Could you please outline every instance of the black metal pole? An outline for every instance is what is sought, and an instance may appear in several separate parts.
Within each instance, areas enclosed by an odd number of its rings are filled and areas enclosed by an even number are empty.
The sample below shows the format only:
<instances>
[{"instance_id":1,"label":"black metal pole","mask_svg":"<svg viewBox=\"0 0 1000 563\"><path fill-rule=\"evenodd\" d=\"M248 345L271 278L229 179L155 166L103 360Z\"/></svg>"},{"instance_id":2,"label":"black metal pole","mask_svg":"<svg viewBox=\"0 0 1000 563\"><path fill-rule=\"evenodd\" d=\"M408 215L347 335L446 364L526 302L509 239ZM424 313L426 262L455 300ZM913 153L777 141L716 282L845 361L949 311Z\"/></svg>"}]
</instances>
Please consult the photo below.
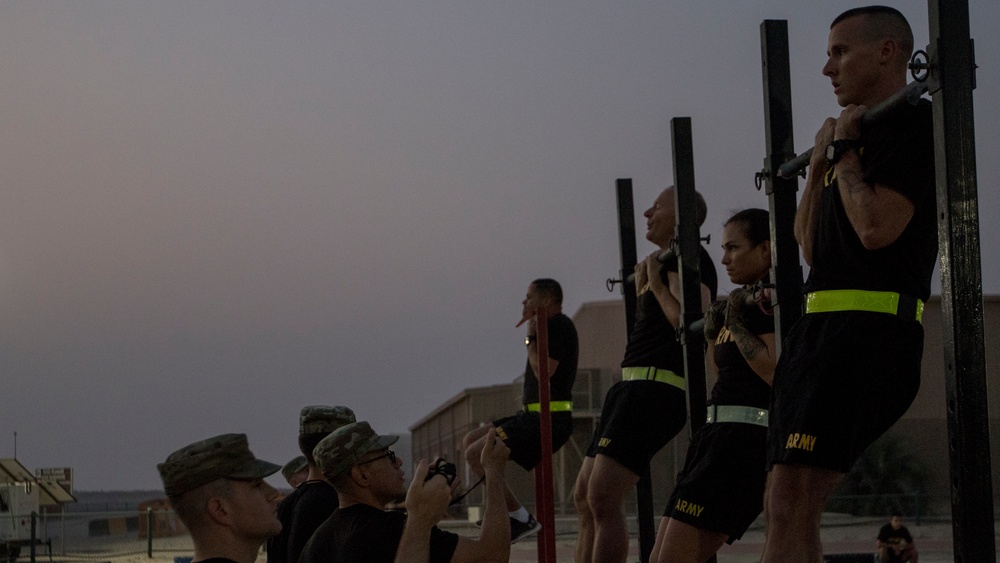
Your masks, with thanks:
<instances>
[{"instance_id":1,"label":"black metal pole","mask_svg":"<svg viewBox=\"0 0 1000 563\"><path fill-rule=\"evenodd\" d=\"M637 300L634 279L634 272L637 261L633 195L631 179L618 179L616 183L621 263L621 282L625 306L627 338L631 337L636 314ZM655 541L655 528L653 510L651 472L648 465L640 475L636 485L637 505L637 520L639 532L640 563L647 563Z\"/></svg>"},{"instance_id":2,"label":"black metal pole","mask_svg":"<svg viewBox=\"0 0 1000 563\"><path fill-rule=\"evenodd\" d=\"M689 421L689 438L705 424L707 416L707 399L705 369L705 354L703 328L695 330L695 326L703 326L700 266L700 249L701 239L699 230L695 184L691 119L687 117L678 117L671 120L671 131L673 158L676 228L675 236L681 297L681 312L678 333L682 347ZM713 554L706 563L715 563L716 558Z\"/></svg>"},{"instance_id":3,"label":"black metal pole","mask_svg":"<svg viewBox=\"0 0 1000 563\"><path fill-rule=\"evenodd\" d=\"M691 434L706 423L706 394L704 341L703 334L696 334L687 328L694 322L702 319L700 263L700 238L696 200L691 119L687 117L676 117L671 120L671 134L672 138L676 224L676 242L680 251L678 255L678 269L681 293L681 315L679 331L682 345L689 419L689 430Z\"/></svg>"},{"instance_id":4,"label":"black metal pole","mask_svg":"<svg viewBox=\"0 0 1000 563\"><path fill-rule=\"evenodd\" d=\"M976 563L996 560L986 379L980 243L979 236L972 90L976 84L973 45L970 37L968 3L964 0L928 0L931 44L929 48L932 80L936 174L941 262L943 336L946 380L954 556L956 562Z\"/></svg>"},{"instance_id":5,"label":"black metal pole","mask_svg":"<svg viewBox=\"0 0 1000 563\"><path fill-rule=\"evenodd\" d=\"M776 166L794 155L787 22L783 20L764 20L760 26L766 142L767 146L763 175L768 198L770 215L772 266L771 279L776 286L775 329L776 346L780 353L783 338L791 327L802 315L802 270L799 259L799 248L794 235L794 221L797 205L796 193L798 188L798 177L782 178L776 172Z\"/></svg>"},{"instance_id":6,"label":"black metal pole","mask_svg":"<svg viewBox=\"0 0 1000 563\"><path fill-rule=\"evenodd\" d=\"M625 306L627 338L631 336L635 319L637 302L634 280L634 271L637 260L632 179L616 179L616 191L618 210L618 221L620 245L622 292Z\"/></svg>"}]
</instances>

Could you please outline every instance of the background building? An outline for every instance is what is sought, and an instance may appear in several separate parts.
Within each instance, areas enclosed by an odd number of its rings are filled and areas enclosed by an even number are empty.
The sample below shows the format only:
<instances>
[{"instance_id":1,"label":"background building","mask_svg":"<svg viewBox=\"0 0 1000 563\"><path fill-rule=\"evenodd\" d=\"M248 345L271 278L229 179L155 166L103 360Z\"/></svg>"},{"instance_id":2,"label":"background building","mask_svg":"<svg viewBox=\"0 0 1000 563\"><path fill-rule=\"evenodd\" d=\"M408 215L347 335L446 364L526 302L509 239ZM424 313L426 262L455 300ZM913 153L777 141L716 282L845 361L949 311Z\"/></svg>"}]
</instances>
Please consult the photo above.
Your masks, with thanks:
<instances>
[{"instance_id":1,"label":"background building","mask_svg":"<svg viewBox=\"0 0 1000 563\"><path fill-rule=\"evenodd\" d=\"M572 495L573 483L597 423L605 393L621 376L620 362L625 348L624 304L620 299L583 304L573 317L580 339L579 369L574 388L574 433L571 440L552 458L556 513L574 513ZM946 400L940 297L934 296L925 309L923 323L926 331L921 389L909 411L887 434L888 440L898 440L907 451L914 452L930 472L925 493L936 510L947 511L949 490ZM412 459L443 457L457 462L464 483L470 485L477 482L465 463L461 445L462 436L481 423L512 414L520 407L522 380L518 379L508 384L464 389L410 427L412 435ZM989 390L992 465L995 471L1000 465L1000 391L997 384L997 366L1000 361L1000 345L988 335L1000 333L1000 296L986 296L984 303L988 380L995 384ZM661 510L673 488L675 476L682 466L688 442L688 433L686 429L654 458L652 468L655 512ZM507 474L515 493L531 508L534 484L532 475L510 463ZM465 502L469 507L482 504L481 490L471 493ZM994 489L995 505L1000 496L996 485ZM512 358L513 366L524 358Z\"/></svg>"}]
</instances>

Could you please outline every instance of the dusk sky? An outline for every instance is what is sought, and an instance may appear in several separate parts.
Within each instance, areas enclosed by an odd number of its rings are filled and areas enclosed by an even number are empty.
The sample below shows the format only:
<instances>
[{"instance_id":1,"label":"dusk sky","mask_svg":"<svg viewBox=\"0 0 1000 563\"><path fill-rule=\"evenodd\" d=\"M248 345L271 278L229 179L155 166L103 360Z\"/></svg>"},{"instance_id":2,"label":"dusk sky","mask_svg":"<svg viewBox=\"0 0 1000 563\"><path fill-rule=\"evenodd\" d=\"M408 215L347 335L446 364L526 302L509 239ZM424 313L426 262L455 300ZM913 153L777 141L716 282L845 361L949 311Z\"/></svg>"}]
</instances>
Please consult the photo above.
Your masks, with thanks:
<instances>
[{"instance_id":1,"label":"dusk sky","mask_svg":"<svg viewBox=\"0 0 1000 563\"><path fill-rule=\"evenodd\" d=\"M836 15L860 2L627 0L225 1L202 2L0 1L0 458L16 455L27 468L73 466L77 490L160 488L156 464L186 443L224 432L245 432L256 455L281 464L295 456L298 409L309 404L346 404L381 433L400 432L465 388L511 382L524 368L523 328L515 328L528 281L547 276L562 281L570 316L585 302L617 298L604 285L619 269L614 179L634 179L640 257L652 252L640 214L672 179L670 118L692 117L697 187L707 198L711 254L718 261L720 224L735 210L768 204L753 182L765 152L759 29L762 19L789 20L796 147L808 149L823 118L840 114L828 78L822 75L829 24ZM975 0L970 8L978 71L975 109L985 294L1000 294L1000 70L1000 3ZM925 2L889 0L909 17L920 49L929 42Z\"/></svg>"}]
</instances>

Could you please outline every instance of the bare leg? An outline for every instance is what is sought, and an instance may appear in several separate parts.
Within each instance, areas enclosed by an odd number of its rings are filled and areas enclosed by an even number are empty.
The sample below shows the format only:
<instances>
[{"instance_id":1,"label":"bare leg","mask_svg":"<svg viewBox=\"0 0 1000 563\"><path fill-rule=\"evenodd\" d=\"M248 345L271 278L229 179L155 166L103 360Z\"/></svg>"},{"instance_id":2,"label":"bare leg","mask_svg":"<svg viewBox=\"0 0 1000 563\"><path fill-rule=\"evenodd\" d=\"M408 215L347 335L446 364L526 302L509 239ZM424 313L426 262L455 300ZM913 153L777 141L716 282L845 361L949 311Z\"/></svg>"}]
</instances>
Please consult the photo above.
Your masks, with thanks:
<instances>
[{"instance_id":1,"label":"bare leg","mask_svg":"<svg viewBox=\"0 0 1000 563\"><path fill-rule=\"evenodd\" d=\"M729 537L726 533L704 530L674 519L664 518L664 523L660 525L662 534L658 534L657 544L663 546L658 553L658 559L652 560L658 563L703 563L718 551Z\"/></svg>"},{"instance_id":2,"label":"bare leg","mask_svg":"<svg viewBox=\"0 0 1000 563\"><path fill-rule=\"evenodd\" d=\"M773 467L768 476L764 502L767 532L761 563L774 563L792 561L806 563L822 561L822 549L820 537L820 519L828 497L843 475L836 471L805 466L777 464Z\"/></svg>"},{"instance_id":3,"label":"bare leg","mask_svg":"<svg viewBox=\"0 0 1000 563\"><path fill-rule=\"evenodd\" d=\"M663 548L663 544L666 536L667 527L670 520L668 517L662 517L656 534L654 545L649 557L650 562L655 563L659 560L660 554Z\"/></svg>"},{"instance_id":4,"label":"bare leg","mask_svg":"<svg viewBox=\"0 0 1000 563\"><path fill-rule=\"evenodd\" d=\"M593 550L595 525L593 516L588 503L588 484L593 470L594 458L585 456L574 487L574 501L579 517L579 530L576 548L575 563L591 563L593 559Z\"/></svg>"},{"instance_id":5,"label":"bare leg","mask_svg":"<svg viewBox=\"0 0 1000 563\"><path fill-rule=\"evenodd\" d=\"M623 509L625 498L639 480L639 476L608 456L598 454L595 459L592 473L588 487L588 502L595 521L594 549L593 556L594 563L623 563L627 560L629 538L626 518Z\"/></svg>"}]
</instances>

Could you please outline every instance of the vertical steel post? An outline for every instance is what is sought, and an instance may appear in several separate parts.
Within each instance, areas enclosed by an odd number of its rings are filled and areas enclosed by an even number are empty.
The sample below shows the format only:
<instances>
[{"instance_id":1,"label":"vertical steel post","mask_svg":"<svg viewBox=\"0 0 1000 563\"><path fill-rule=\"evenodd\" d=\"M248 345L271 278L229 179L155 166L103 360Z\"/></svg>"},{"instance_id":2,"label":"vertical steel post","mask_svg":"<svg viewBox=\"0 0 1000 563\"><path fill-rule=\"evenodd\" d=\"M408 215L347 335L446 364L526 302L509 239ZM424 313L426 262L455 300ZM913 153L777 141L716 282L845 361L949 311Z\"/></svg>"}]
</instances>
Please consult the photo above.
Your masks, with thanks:
<instances>
[{"instance_id":1,"label":"vertical steel post","mask_svg":"<svg viewBox=\"0 0 1000 563\"><path fill-rule=\"evenodd\" d=\"M538 518L542 525L537 544L538 563L555 563L556 559L554 523L552 465L552 440L550 406L550 378L548 362L548 345L547 308L541 307L536 310L538 363L538 382L540 409L539 415L540 423L541 459L535 470L536 508Z\"/></svg>"},{"instance_id":2,"label":"vertical steel post","mask_svg":"<svg viewBox=\"0 0 1000 563\"><path fill-rule=\"evenodd\" d=\"M679 252L677 257L681 294L681 316L678 331L682 345L689 421L689 430L691 434L705 424L707 399L706 394L704 340L703 335L691 332L688 328L692 323L703 318L701 301L700 252L701 241L697 217L691 120L687 117L676 117L671 120L671 131L673 159L676 225L675 237Z\"/></svg>"},{"instance_id":3,"label":"vertical steel post","mask_svg":"<svg viewBox=\"0 0 1000 563\"><path fill-rule=\"evenodd\" d=\"M633 276L637 260L633 194L631 179L617 179L616 184L621 265L621 285L625 306L627 339L631 337L635 320L637 304L636 290ZM647 563L655 541L655 529L652 498L651 472L648 465L640 475L636 485L637 505L637 521L639 533L639 554L641 563Z\"/></svg>"},{"instance_id":4,"label":"vertical steel post","mask_svg":"<svg viewBox=\"0 0 1000 563\"><path fill-rule=\"evenodd\" d=\"M707 416L707 400L704 337L702 331L692 332L689 328L696 321L703 319L700 268L700 249L701 241L696 199L691 122L689 117L679 117L671 119L671 136L672 140L676 223L675 237L679 251L677 255L681 295L681 311L678 334L682 347L689 422L689 438L705 424ZM715 563L716 558L713 554L706 563Z\"/></svg>"},{"instance_id":5,"label":"vertical steel post","mask_svg":"<svg viewBox=\"0 0 1000 563\"><path fill-rule=\"evenodd\" d=\"M633 275L637 261L633 192L631 179L616 179L616 190L618 209L618 220L620 247L621 269L621 288L625 306L627 339L631 336L636 315L637 299Z\"/></svg>"},{"instance_id":6,"label":"vertical steel post","mask_svg":"<svg viewBox=\"0 0 1000 563\"><path fill-rule=\"evenodd\" d=\"M993 491L991 479L984 337L972 89L975 85L975 67L973 45L970 37L968 1L964 0L928 0L931 45L929 51L933 102L939 245L941 256L942 309L950 460L953 543L956 563L976 563L996 560L994 532Z\"/></svg>"},{"instance_id":7,"label":"vertical steel post","mask_svg":"<svg viewBox=\"0 0 1000 563\"><path fill-rule=\"evenodd\" d=\"M802 270L799 260L799 248L794 236L794 222L796 207L797 177L783 178L777 174L778 166L795 156L792 126L791 89L787 24L786 20L764 20L760 26L766 144L767 148L762 175L768 197L770 216L772 267L771 278L777 289L774 293L775 307L775 336L777 349L780 353L783 338L791 327L802 315Z\"/></svg>"},{"instance_id":8,"label":"vertical steel post","mask_svg":"<svg viewBox=\"0 0 1000 563\"><path fill-rule=\"evenodd\" d=\"M147 542L147 555L151 560L153 556L153 537L154 533L153 528L152 507L147 506L146 511L146 520Z\"/></svg>"}]
</instances>

